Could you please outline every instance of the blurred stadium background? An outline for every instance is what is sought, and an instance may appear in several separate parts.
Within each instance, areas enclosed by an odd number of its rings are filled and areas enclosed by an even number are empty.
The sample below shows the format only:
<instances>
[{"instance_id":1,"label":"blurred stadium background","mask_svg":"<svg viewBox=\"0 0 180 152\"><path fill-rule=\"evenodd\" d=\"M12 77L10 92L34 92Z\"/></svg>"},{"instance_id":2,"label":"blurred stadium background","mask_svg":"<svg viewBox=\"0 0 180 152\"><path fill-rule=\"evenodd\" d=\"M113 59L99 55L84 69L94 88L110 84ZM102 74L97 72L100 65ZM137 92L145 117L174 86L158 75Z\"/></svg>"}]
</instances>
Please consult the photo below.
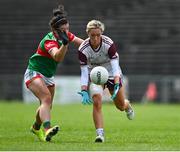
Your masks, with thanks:
<instances>
[{"instance_id":1,"label":"blurred stadium background","mask_svg":"<svg viewBox=\"0 0 180 152\"><path fill-rule=\"evenodd\" d=\"M0 43L0 98L11 101L16 100L22 100L22 83L23 75L27 65L28 58L32 55L43 35L49 31L48 23L52 15L52 9L56 7L58 2L64 4L69 16L70 26L70 30L76 35L83 38L86 38L85 28L88 21L92 19L98 19L105 23L106 28L105 33L113 39L119 48L120 62L124 75L126 75L129 81L129 99L135 102L141 101L147 89L148 85L152 82L157 86L157 97L155 100L159 103L176 103L180 102L180 36L180 0L125 0L77 0L79 1L67 0L58 1L54 0L33 0L29 1L19 0L0 0L0 34L1 36ZM66 57L63 63L59 65L57 75L62 75L79 76L80 74L79 64L77 56L77 48L70 46L69 52Z\"/></svg>"}]
</instances>

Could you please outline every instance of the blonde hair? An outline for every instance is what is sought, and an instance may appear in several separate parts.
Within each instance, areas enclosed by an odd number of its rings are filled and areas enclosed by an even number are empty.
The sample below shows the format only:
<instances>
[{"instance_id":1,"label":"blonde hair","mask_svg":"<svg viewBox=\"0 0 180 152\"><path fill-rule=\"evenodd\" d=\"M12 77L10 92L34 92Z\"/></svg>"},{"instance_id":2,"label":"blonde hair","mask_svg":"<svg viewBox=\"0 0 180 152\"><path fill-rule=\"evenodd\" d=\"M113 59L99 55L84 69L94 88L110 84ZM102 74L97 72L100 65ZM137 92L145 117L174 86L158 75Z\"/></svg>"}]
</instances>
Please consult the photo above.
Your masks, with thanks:
<instances>
[{"instance_id":1,"label":"blonde hair","mask_svg":"<svg viewBox=\"0 0 180 152\"><path fill-rule=\"evenodd\" d=\"M90 30L93 29L97 29L97 28L101 30L103 33L105 29L105 28L104 24L101 22L97 20L93 20L89 21L86 28L86 32L89 33Z\"/></svg>"}]
</instances>

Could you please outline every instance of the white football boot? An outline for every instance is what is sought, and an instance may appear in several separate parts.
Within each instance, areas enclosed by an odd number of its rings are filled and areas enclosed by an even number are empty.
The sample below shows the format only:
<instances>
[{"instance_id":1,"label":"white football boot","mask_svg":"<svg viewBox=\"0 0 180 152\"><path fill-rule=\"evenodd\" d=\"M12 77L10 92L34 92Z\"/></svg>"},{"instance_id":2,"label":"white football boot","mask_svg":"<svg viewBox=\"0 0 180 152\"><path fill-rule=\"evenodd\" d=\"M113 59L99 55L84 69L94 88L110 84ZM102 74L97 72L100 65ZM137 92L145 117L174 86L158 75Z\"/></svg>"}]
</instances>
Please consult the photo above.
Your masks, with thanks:
<instances>
[{"instance_id":1,"label":"white football boot","mask_svg":"<svg viewBox=\"0 0 180 152\"><path fill-rule=\"evenodd\" d=\"M96 135L95 142L104 142L104 136L98 135L97 137Z\"/></svg>"},{"instance_id":2,"label":"white football boot","mask_svg":"<svg viewBox=\"0 0 180 152\"><path fill-rule=\"evenodd\" d=\"M102 128L98 128L97 130L96 128L96 133L97 135L95 139L95 142L99 142L100 143L104 142L104 129Z\"/></svg>"},{"instance_id":3,"label":"white football boot","mask_svg":"<svg viewBox=\"0 0 180 152\"><path fill-rule=\"evenodd\" d=\"M129 105L129 108L126 110L125 110L127 117L129 120L133 120L135 115L134 111L131 105L127 99L125 99L125 103L126 101Z\"/></svg>"}]
</instances>

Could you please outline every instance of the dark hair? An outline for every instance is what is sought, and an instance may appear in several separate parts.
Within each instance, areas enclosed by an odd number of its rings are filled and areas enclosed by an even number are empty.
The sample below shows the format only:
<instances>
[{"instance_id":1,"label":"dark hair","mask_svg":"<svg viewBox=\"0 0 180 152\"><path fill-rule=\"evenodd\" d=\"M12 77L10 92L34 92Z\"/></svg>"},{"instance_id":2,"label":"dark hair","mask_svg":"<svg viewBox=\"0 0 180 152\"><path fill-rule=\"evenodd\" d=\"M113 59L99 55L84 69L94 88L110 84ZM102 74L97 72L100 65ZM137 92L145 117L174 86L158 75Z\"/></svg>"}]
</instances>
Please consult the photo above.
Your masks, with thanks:
<instances>
[{"instance_id":1,"label":"dark hair","mask_svg":"<svg viewBox=\"0 0 180 152\"><path fill-rule=\"evenodd\" d=\"M64 6L62 5L58 5L58 8L54 9L53 12L53 16L49 23L49 25L50 25L52 29L56 29L60 27L61 25L66 24L68 23L67 16L67 14L64 10Z\"/></svg>"}]
</instances>

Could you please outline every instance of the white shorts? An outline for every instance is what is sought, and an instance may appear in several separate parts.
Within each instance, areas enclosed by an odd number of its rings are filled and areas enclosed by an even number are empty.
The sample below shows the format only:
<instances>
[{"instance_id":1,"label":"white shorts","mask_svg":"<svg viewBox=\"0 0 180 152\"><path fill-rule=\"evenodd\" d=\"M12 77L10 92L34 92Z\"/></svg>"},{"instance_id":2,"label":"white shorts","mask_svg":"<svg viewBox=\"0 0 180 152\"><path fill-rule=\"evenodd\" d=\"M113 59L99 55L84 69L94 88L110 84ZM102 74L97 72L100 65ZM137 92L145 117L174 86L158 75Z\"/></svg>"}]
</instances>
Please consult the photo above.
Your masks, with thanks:
<instances>
[{"instance_id":1,"label":"white shorts","mask_svg":"<svg viewBox=\"0 0 180 152\"><path fill-rule=\"evenodd\" d=\"M28 85L32 82L31 81L37 78L40 78L45 82L46 86L54 86L55 85L54 81L54 77L49 77L51 78L46 77L40 73L39 72L28 69L26 69L26 71L24 75L24 81L28 89Z\"/></svg>"}]
</instances>

